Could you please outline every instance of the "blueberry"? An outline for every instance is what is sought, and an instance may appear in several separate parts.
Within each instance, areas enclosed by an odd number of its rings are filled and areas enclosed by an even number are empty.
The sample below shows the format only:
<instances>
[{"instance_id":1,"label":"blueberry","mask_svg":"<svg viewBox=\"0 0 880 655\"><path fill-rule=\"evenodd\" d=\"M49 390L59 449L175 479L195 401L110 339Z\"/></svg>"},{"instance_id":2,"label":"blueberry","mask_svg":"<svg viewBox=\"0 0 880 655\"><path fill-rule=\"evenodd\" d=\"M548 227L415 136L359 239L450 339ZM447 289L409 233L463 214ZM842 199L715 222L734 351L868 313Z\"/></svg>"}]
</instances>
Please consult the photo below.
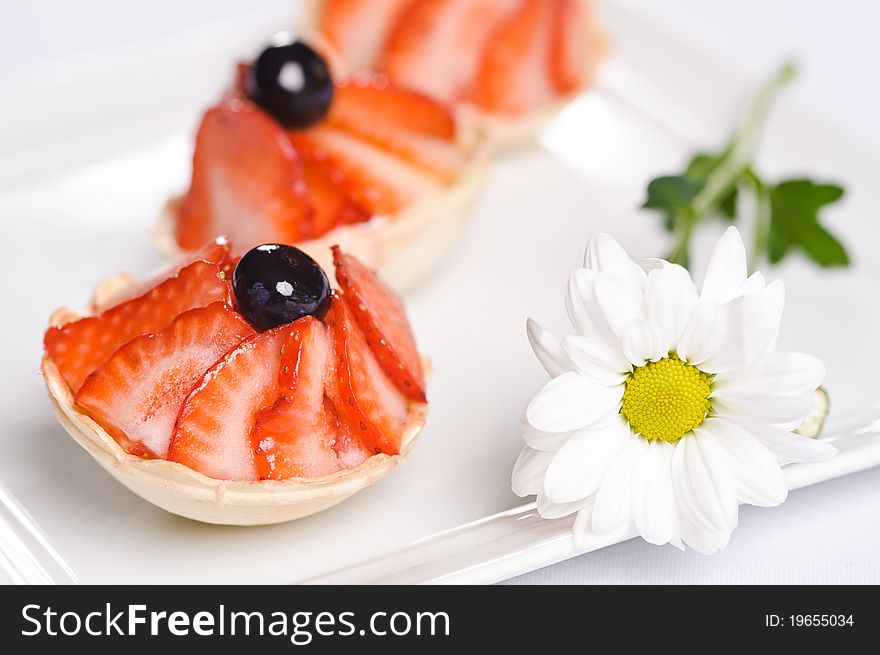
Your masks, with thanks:
<instances>
[{"instance_id":1,"label":"blueberry","mask_svg":"<svg viewBox=\"0 0 880 655\"><path fill-rule=\"evenodd\" d=\"M333 96L333 84L330 72L324 59L304 43L298 41L290 43L270 46L261 53L249 71L245 84L249 98L270 113L285 127L296 129L306 128L316 123L327 113Z\"/></svg>"},{"instance_id":2,"label":"blueberry","mask_svg":"<svg viewBox=\"0 0 880 655\"><path fill-rule=\"evenodd\" d=\"M255 247L242 256L233 273L233 287L239 311L255 328L262 331L294 321L306 315L312 315L321 318L329 306L330 288L328 278L320 266L309 256L297 248L285 245L269 244Z\"/></svg>"}]
</instances>

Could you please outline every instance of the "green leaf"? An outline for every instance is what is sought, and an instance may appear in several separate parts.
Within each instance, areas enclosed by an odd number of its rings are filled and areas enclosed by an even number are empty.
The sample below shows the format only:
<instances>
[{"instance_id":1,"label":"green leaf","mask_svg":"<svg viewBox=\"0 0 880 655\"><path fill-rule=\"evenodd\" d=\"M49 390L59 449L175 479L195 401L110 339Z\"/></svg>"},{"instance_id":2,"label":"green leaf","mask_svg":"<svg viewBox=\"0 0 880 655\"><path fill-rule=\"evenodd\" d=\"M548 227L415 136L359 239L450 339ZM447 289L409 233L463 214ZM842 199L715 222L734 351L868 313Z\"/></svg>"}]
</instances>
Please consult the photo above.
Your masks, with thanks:
<instances>
[{"instance_id":1,"label":"green leaf","mask_svg":"<svg viewBox=\"0 0 880 655\"><path fill-rule=\"evenodd\" d=\"M839 200L843 194L843 187L831 184L819 184L807 179L795 179L782 182L770 188L771 214L768 241L768 256L771 263L778 263L793 249L800 249L817 264L825 267L849 265L849 258L844 247L836 237L829 232L819 223L818 215L821 208Z\"/></svg>"},{"instance_id":2,"label":"green leaf","mask_svg":"<svg viewBox=\"0 0 880 655\"><path fill-rule=\"evenodd\" d=\"M727 148L718 155L698 154L690 161L684 175L703 184L709 177L730 154L730 148ZM737 187L733 186L727 194L718 201L717 209L720 217L733 221L736 217L738 193Z\"/></svg>"},{"instance_id":3,"label":"green leaf","mask_svg":"<svg viewBox=\"0 0 880 655\"><path fill-rule=\"evenodd\" d=\"M647 190L647 197L642 207L660 211L664 217L664 224L667 231L674 231L679 220L691 220L691 203L702 187L702 183L684 176L665 176L656 178L649 183Z\"/></svg>"}]
</instances>

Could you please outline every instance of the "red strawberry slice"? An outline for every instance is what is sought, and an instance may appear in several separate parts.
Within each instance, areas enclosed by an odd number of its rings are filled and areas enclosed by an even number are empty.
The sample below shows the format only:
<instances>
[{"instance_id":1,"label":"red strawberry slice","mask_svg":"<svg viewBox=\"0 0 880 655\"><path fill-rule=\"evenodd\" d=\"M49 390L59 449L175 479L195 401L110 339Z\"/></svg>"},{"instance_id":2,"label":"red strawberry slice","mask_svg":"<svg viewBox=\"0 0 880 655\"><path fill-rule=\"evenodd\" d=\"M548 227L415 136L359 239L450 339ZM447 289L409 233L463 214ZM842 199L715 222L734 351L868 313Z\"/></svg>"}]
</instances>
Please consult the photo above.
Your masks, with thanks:
<instances>
[{"instance_id":1,"label":"red strawberry slice","mask_svg":"<svg viewBox=\"0 0 880 655\"><path fill-rule=\"evenodd\" d=\"M397 23L388 41L379 69L401 86L418 90L436 98L449 102L457 101L475 85L483 50L490 35L516 6L518 0L417 0Z\"/></svg>"},{"instance_id":2,"label":"red strawberry slice","mask_svg":"<svg viewBox=\"0 0 880 655\"><path fill-rule=\"evenodd\" d=\"M416 199L441 188L439 181L397 157L336 128L318 126L305 131L288 133L289 139L304 156L322 165L355 204L371 214L394 214Z\"/></svg>"},{"instance_id":3,"label":"red strawberry slice","mask_svg":"<svg viewBox=\"0 0 880 655\"><path fill-rule=\"evenodd\" d=\"M120 276L115 277L101 283L93 298L92 309L93 313L98 313L126 301L142 295L162 282L175 275L182 269L193 262L200 261L219 265L225 273L230 274L233 267L229 251L231 246L223 236L209 242L197 250L190 253L162 270L157 274L141 281L134 280L129 278L128 283L121 286L116 286ZM105 290L101 287L109 282L115 288L111 290Z\"/></svg>"},{"instance_id":4,"label":"red strawberry slice","mask_svg":"<svg viewBox=\"0 0 880 655\"><path fill-rule=\"evenodd\" d=\"M445 109L422 94L397 89L379 77L380 82L347 83L339 86L327 119L327 124L337 127L403 159L409 163L450 183L454 182L466 161L465 153L451 140L444 137L439 138L430 132L444 130L444 119L451 121L451 117Z\"/></svg>"},{"instance_id":5,"label":"red strawberry slice","mask_svg":"<svg viewBox=\"0 0 880 655\"><path fill-rule=\"evenodd\" d=\"M522 0L520 7L497 27L486 44L480 69L471 99L479 106L489 111L507 113L517 113L542 104L552 99L557 94L549 71L552 25L557 0Z\"/></svg>"},{"instance_id":6,"label":"red strawberry slice","mask_svg":"<svg viewBox=\"0 0 880 655\"><path fill-rule=\"evenodd\" d=\"M156 334L139 336L122 346L113 356L86 379L76 396L76 403L98 422L128 452L144 456L164 458L167 454L172 431L183 402L203 375L223 354L254 333L249 324L225 303L216 302L205 307L190 310L179 315L168 327Z\"/></svg>"},{"instance_id":7,"label":"red strawberry slice","mask_svg":"<svg viewBox=\"0 0 880 655\"><path fill-rule=\"evenodd\" d=\"M176 317L185 311L219 301L230 302L230 288L224 266L197 260L140 296L121 303L95 316L85 318L59 326L50 327L44 335L44 348L74 392L78 390L87 376L109 359L117 349L137 336L161 331Z\"/></svg>"},{"instance_id":8,"label":"red strawberry slice","mask_svg":"<svg viewBox=\"0 0 880 655\"><path fill-rule=\"evenodd\" d=\"M456 123L449 108L421 93L392 84L387 77L381 75L359 74L347 80L336 82L333 101L326 119L330 124L337 124L349 129L365 119L382 122L409 131L453 142L456 136Z\"/></svg>"},{"instance_id":9,"label":"red strawberry slice","mask_svg":"<svg viewBox=\"0 0 880 655\"><path fill-rule=\"evenodd\" d=\"M181 463L209 477L227 480L255 480L259 478L251 432L258 414L262 409L273 406L281 396L278 382L283 348L290 332L290 326L282 326L254 336L242 342L207 371L184 402L174 429L167 459Z\"/></svg>"},{"instance_id":10,"label":"red strawberry slice","mask_svg":"<svg viewBox=\"0 0 880 655\"><path fill-rule=\"evenodd\" d=\"M194 249L209 239L221 235L227 235L236 246L236 253L244 252L257 245L269 242L294 243L310 237L312 208L307 198L301 162L282 129L271 117L251 103L228 98L205 113L196 138L191 187L178 206L176 237L178 244L185 249Z\"/></svg>"},{"instance_id":11,"label":"red strawberry slice","mask_svg":"<svg viewBox=\"0 0 880 655\"><path fill-rule=\"evenodd\" d=\"M343 191L341 187L332 179L329 169L309 158L303 153L304 176L309 199L314 209L311 238L317 238L338 226L360 223L369 220L370 215L357 206Z\"/></svg>"},{"instance_id":12,"label":"red strawberry slice","mask_svg":"<svg viewBox=\"0 0 880 655\"><path fill-rule=\"evenodd\" d=\"M329 386L330 398L342 420L370 453L399 454L409 407L407 399L387 377L370 349L363 335L356 325L345 303L335 296L324 321L329 328L336 356L336 383Z\"/></svg>"},{"instance_id":13,"label":"red strawberry slice","mask_svg":"<svg viewBox=\"0 0 880 655\"><path fill-rule=\"evenodd\" d=\"M357 465L371 454L341 425L337 414L325 393L328 384L334 380L334 350L327 328L318 320L308 317L293 323L290 335L285 344L279 381L284 398L269 409L260 412L257 416L254 434L257 467L260 479L286 479L296 477L315 478Z\"/></svg>"},{"instance_id":14,"label":"red strawberry slice","mask_svg":"<svg viewBox=\"0 0 880 655\"><path fill-rule=\"evenodd\" d=\"M396 23L403 11L412 4L414 0L327 0L323 5L319 20L319 28L329 43L350 69L355 70L370 69L374 67L390 30Z\"/></svg>"},{"instance_id":15,"label":"red strawberry slice","mask_svg":"<svg viewBox=\"0 0 880 655\"><path fill-rule=\"evenodd\" d=\"M397 296L370 271L353 257L342 252L337 245L333 249L336 278L343 292L342 297L383 370L399 389L409 398L417 402L426 402L424 376L420 357L403 305Z\"/></svg>"},{"instance_id":16,"label":"red strawberry slice","mask_svg":"<svg viewBox=\"0 0 880 655\"><path fill-rule=\"evenodd\" d=\"M558 91L564 93L572 91L583 83L587 66L591 41L588 37L591 32L590 25L589 6L581 0L558 0L555 4L552 25L550 68L552 79Z\"/></svg>"}]
</instances>

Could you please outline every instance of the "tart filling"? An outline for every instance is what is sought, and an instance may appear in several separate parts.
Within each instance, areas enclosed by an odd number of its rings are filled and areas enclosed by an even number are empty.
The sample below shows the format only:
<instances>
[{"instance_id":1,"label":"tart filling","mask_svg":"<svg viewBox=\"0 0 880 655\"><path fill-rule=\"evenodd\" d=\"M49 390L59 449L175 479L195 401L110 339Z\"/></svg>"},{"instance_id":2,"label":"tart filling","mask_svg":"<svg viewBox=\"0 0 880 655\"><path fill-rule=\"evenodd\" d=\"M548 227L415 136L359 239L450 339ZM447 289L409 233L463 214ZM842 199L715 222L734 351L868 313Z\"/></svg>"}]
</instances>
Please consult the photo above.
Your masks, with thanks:
<instances>
[{"instance_id":1,"label":"tart filling","mask_svg":"<svg viewBox=\"0 0 880 655\"><path fill-rule=\"evenodd\" d=\"M495 141L512 141L526 137L540 122L592 82L606 45L587 0L378 0L312 0L306 20L334 52L340 71L377 71L402 87L415 89L476 119Z\"/></svg>"},{"instance_id":2,"label":"tart filling","mask_svg":"<svg viewBox=\"0 0 880 655\"><path fill-rule=\"evenodd\" d=\"M433 199L466 177L476 154L476 140L459 129L448 107L417 92L398 87L379 74L332 78L323 58L302 42L295 42L268 47L253 63L239 65L232 90L204 114L196 137L191 185L185 194L169 205L169 225L163 227L162 241L171 241L176 250L191 251L217 235L228 235L240 253L264 242L292 244L313 241L339 229L381 221L395 221L402 212L427 198Z\"/></svg>"},{"instance_id":3,"label":"tart filling","mask_svg":"<svg viewBox=\"0 0 880 655\"><path fill-rule=\"evenodd\" d=\"M225 242L218 241L200 250L199 256L153 280L150 286L130 286L95 300L93 313L83 318L56 312L54 324L45 334L45 366L51 393L69 420L97 424L126 454L146 460L166 460L216 480L251 482L266 480L322 479L360 468L374 456L394 457L403 451L413 436L413 416L424 416L425 392L422 363L400 301L357 260L337 249L334 256L340 289L333 291L322 269L306 254L291 246L267 245L255 248L235 262ZM62 406L69 401L75 413Z\"/></svg>"}]
</instances>

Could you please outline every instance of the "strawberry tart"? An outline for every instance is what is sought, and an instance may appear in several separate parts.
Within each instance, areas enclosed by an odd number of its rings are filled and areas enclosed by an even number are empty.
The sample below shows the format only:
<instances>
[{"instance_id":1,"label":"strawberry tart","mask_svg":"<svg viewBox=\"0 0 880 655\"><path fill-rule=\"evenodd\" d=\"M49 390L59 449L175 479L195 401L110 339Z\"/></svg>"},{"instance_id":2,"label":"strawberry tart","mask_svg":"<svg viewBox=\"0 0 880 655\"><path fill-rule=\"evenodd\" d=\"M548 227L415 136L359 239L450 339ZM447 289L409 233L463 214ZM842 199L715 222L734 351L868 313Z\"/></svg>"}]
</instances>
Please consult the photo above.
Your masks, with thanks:
<instances>
[{"instance_id":1,"label":"strawberry tart","mask_svg":"<svg viewBox=\"0 0 880 655\"><path fill-rule=\"evenodd\" d=\"M268 46L254 62L239 65L232 88L203 115L195 140L191 183L185 194L168 202L159 229L159 244L167 253L179 256L222 234L229 238L239 254L263 242L294 244L328 268L330 245L337 244L380 273L386 282L399 291L412 285L438 264L453 248L481 188L487 167L486 149L474 130L463 129L445 104L390 82L386 76L364 73L350 76L332 75L324 58L304 42L288 41Z\"/></svg>"},{"instance_id":2,"label":"strawberry tart","mask_svg":"<svg viewBox=\"0 0 880 655\"><path fill-rule=\"evenodd\" d=\"M226 240L212 241L172 268L141 284L125 278L100 286L88 311L76 313L63 309L55 312L45 336L42 369L57 415L71 436L120 482L149 501L172 513L211 523L250 525L287 521L325 509L386 475L407 453L427 416L424 369L401 302L369 269L337 247L331 252L339 289L333 290L323 269L299 248L280 244L258 245L236 260Z\"/></svg>"},{"instance_id":3,"label":"strawberry tart","mask_svg":"<svg viewBox=\"0 0 880 655\"><path fill-rule=\"evenodd\" d=\"M547 119L592 83L607 45L587 0L312 0L305 5L304 25L334 53L333 61L340 71L376 71L386 75L393 84L420 91L455 108L459 117L477 124L495 146L512 146L527 142Z\"/></svg>"}]
</instances>

